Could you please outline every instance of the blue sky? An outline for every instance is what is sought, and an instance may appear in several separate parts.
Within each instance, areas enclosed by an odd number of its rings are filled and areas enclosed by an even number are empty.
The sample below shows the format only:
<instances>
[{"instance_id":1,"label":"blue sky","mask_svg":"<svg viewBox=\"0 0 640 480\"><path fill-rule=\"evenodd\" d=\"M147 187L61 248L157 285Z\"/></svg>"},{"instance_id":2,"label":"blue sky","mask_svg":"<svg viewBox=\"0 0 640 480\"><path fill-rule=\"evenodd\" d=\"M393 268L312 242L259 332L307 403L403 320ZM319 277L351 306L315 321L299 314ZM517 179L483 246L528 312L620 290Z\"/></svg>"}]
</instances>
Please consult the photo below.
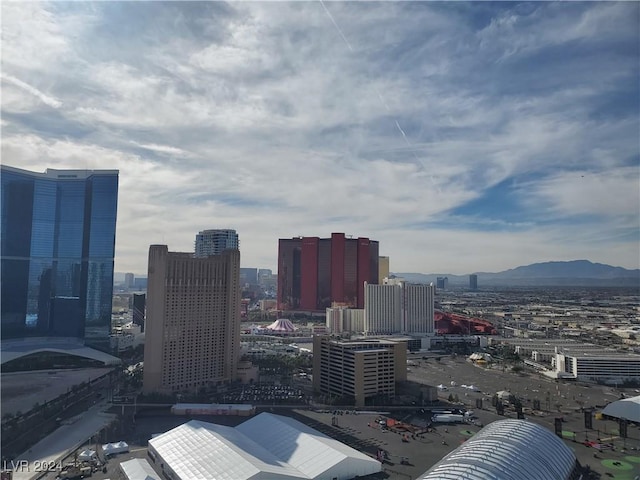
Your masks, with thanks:
<instances>
[{"instance_id":1,"label":"blue sky","mask_svg":"<svg viewBox=\"0 0 640 480\"><path fill-rule=\"evenodd\" d=\"M2 2L2 163L35 171L51 168L119 168L120 184L115 270L145 274L149 244L166 243L172 251L190 251L199 229L234 228L240 233L242 265L276 269L278 238L304 235L324 237L335 231L380 240L380 254L390 256L392 272L459 273L497 271L540 261L584 259L630 268L639 268L640 194L640 37L640 3L514 2L260 2L122 2Z\"/></svg>"}]
</instances>

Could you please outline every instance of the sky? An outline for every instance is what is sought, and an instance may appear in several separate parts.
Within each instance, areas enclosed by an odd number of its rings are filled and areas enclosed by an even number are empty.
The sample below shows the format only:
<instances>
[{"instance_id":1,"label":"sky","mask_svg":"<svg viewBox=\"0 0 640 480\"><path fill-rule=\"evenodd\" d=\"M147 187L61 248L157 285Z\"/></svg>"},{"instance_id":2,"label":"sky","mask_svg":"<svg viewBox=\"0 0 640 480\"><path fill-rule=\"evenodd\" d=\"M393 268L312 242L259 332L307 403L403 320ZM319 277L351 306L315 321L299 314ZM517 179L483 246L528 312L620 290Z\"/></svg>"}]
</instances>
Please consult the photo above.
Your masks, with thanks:
<instances>
[{"instance_id":1,"label":"sky","mask_svg":"<svg viewBox=\"0 0 640 480\"><path fill-rule=\"evenodd\" d=\"M284 2L110 2L1 2L1 151L3 164L43 173L44 169L120 169L115 271L146 275L149 244L167 244L172 251L192 251L196 232L209 228L234 228L239 233L242 266L277 269L277 239L298 236L329 237L333 231L380 241L380 254L390 257L391 272L460 273L503 270L537 262L583 259L629 268L640 267L640 2L602 2Z\"/></svg>"}]
</instances>

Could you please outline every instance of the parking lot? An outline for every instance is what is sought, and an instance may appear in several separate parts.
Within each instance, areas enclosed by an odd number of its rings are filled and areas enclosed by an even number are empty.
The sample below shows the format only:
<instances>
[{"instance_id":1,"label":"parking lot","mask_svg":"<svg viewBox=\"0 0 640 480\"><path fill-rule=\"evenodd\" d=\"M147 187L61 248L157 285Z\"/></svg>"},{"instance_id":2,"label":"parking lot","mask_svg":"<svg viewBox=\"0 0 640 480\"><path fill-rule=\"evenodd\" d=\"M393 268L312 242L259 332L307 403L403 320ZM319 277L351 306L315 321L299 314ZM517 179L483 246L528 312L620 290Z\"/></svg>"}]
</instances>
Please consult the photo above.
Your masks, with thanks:
<instances>
[{"instance_id":1,"label":"parking lot","mask_svg":"<svg viewBox=\"0 0 640 480\"><path fill-rule=\"evenodd\" d=\"M304 392L299 388L286 385L263 385L257 384L255 385L246 385L236 388L235 390L224 393L221 398L221 403L244 403L259 404L280 403L287 404L306 403L306 397Z\"/></svg>"},{"instance_id":2,"label":"parking lot","mask_svg":"<svg viewBox=\"0 0 640 480\"><path fill-rule=\"evenodd\" d=\"M476 426L465 425L447 425L435 426L431 431L417 434L387 429L376 420L388 418L384 411L368 414L348 414L334 415L332 411L324 413L304 410L293 411L294 417L316 429L358 450L374 457L379 449L386 451L386 458L383 463L383 468L390 479L415 479L461 443L479 430ZM412 411L394 413L393 417L404 417L415 416ZM431 416L427 413L424 420Z\"/></svg>"},{"instance_id":3,"label":"parking lot","mask_svg":"<svg viewBox=\"0 0 640 480\"><path fill-rule=\"evenodd\" d=\"M412 359L416 364L407 375L409 380L434 386L443 385L447 389L438 391L441 398L446 399L455 394L461 402L475 407L475 398L481 398L486 407L492 396L499 391L507 390L520 399L525 408L531 408L535 399L540 401L542 410L558 413L565 412L574 412L583 408L601 409L607 404L620 398L622 393L628 396L639 395L632 389L622 390L600 385L589 385L573 382L558 382L534 372L525 372L517 374L497 368L490 369L474 365L462 357L443 357L438 361L434 359L422 360L418 358ZM474 386L477 391L462 387L463 385Z\"/></svg>"},{"instance_id":4,"label":"parking lot","mask_svg":"<svg viewBox=\"0 0 640 480\"><path fill-rule=\"evenodd\" d=\"M616 478L620 480L631 480L640 473L640 428L629 424L627 440L619 437L617 421L593 419L593 430L587 430L584 425L584 415L580 408L592 408L597 412L609 403L620 398L622 392L627 396L639 395L632 389L615 389L609 386L589 385L573 382L557 382L534 372L525 372L517 374L497 368L491 369L473 365L463 357L441 357L439 361L434 358L424 360L415 354L411 360L414 364L408 373L408 380L447 388L438 391L440 399L444 401L455 395L459 401L475 411L482 425L505 417L497 415L491 403L492 396L498 391L507 390L522 400L526 419L539 424L553 431L556 417L563 418L563 437L583 465L587 464L606 478ZM599 451L584 445L585 440L613 446L614 450ZM483 400L483 410L474 407L477 397ZM541 411L532 410L534 400L540 400ZM515 418L515 412L507 409L505 416ZM473 391L461 385L473 385L478 391Z\"/></svg>"}]
</instances>

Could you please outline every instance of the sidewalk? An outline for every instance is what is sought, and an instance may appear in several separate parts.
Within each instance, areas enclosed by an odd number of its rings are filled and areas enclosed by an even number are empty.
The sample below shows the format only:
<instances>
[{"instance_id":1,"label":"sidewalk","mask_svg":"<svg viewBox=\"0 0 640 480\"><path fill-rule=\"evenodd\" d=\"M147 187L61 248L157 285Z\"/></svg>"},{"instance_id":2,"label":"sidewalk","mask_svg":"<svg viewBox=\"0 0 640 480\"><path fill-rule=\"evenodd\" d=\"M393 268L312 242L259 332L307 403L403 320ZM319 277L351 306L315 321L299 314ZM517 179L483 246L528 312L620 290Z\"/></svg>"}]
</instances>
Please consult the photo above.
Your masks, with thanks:
<instances>
[{"instance_id":1,"label":"sidewalk","mask_svg":"<svg viewBox=\"0 0 640 480\"><path fill-rule=\"evenodd\" d=\"M93 406L84 413L79 415L77 420L71 424L63 425L35 445L28 451L24 453L14 460L15 469L13 473L13 480L30 480L44 475L43 466L62 461L66 457L85 442L92 436L111 423L117 416L101 412L108 406L104 401ZM28 467L19 462L29 461Z\"/></svg>"}]
</instances>

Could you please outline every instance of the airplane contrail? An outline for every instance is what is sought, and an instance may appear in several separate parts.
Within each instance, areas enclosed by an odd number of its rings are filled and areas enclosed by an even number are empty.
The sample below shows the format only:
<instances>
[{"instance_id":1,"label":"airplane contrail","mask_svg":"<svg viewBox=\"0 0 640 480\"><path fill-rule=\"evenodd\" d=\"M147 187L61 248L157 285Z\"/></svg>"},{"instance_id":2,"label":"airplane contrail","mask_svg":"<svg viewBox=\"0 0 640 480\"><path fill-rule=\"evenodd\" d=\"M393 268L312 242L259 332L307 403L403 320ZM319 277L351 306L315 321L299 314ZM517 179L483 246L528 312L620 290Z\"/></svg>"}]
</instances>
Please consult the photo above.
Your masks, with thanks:
<instances>
[{"instance_id":1,"label":"airplane contrail","mask_svg":"<svg viewBox=\"0 0 640 480\"><path fill-rule=\"evenodd\" d=\"M334 25L336 29L351 52L353 52L353 49L340 28L331 14L324 4L323 0L319 0L323 8Z\"/></svg>"},{"instance_id":2,"label":"airplane contrail","mask_svg":"<svg viewBox=\"0 0 640 480\"><path fill-rule=\"evenodd\" d=\"M325 5L323 0L319 0L319 1L327 15L330 19L339 34L350 51L351 53L356 53L331 13L330 12ZM411 152L417 164L422 167L422 163L419 159L408 138L397 119L393 119L397 128ZM387 112L391 112L390 108L379 90L374 84L373 86L382 104L385 108ZM433 185L437 184L433 175L429 175ZM440 191L439 187L436 186L437 190Z\"/></svg>"},{"instance_id":3,"label":"airplane contrail","mask_svg":"<svg viewBox=\"0 0 640 480\"><path fill-rule=\"evenodd\" d=\"M319 1L327 15L330 19L339 34L351 52L355 53L353 48L332 15L325 5L323 0L319 0ZM413 147L409 141L407 136L401 127L399 121L394 118L396 127L402 136L404 140L409 147ZM387 103L381 93L374 84L373 86L382 104L389 113L390 109ZM412 151L414 158L418 161L415 151Z\"/></svg>"}]
</instances>

